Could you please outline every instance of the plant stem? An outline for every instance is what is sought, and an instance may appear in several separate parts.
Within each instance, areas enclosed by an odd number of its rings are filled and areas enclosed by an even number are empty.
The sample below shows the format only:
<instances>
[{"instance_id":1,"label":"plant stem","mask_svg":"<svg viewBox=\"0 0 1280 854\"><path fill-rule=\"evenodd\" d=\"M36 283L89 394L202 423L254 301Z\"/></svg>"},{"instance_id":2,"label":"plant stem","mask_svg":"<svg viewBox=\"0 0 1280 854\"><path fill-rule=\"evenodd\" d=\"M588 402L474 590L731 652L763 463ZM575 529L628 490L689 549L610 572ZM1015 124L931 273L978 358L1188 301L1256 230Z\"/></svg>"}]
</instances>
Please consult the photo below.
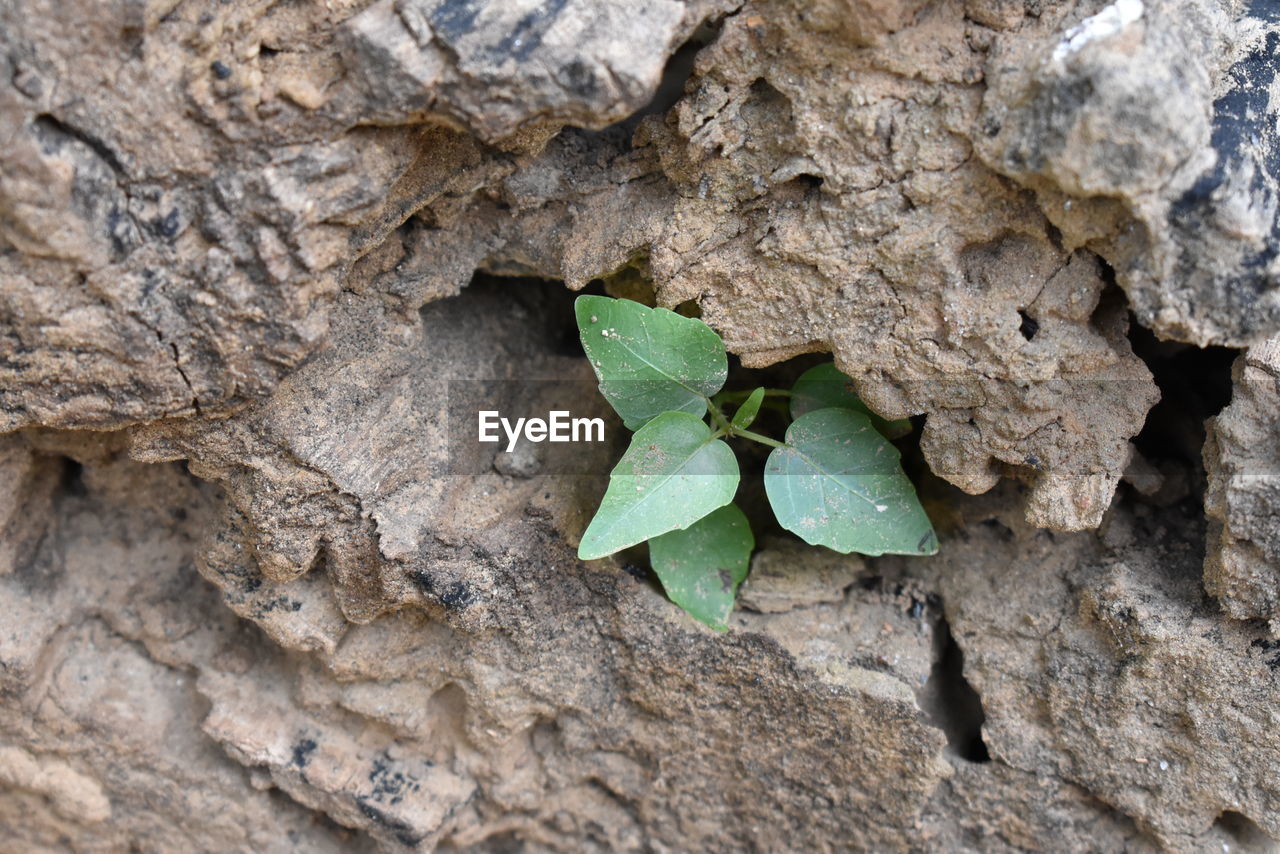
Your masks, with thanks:
<instances>
[{"instance_id":1,"label":"plant stem","mask_svg":"<svg viewBox=\"0 0 1280 854\"><path fill-rule=\"evenodd\" d=\"M709 397L707 400L707 407L717 427L719 432L725 435L732 433L732 428L727 418L713 402Z\"/></svg>"},{"instance_id":2,"label":"plant stem","mask_svg":"<svg viewBox=\"0 0 1280 854\"><path fill-rule=\"evenodd\" d=\"M740 437L776 448L785 447L784 443L755 432L733 426L713 400L708 397L707 407L716 428L712 438L729 437ZM716 399L725 401L735 398L746 399L752 392L732 392L732 393L716 395ZM790 391L772 389L766 391L766 395L783 396L790 396Z\"/></svg>"},{"instance_id":3,"label":"plant stem","mask_svg":"<svg viewBox=\"0 0 1280 854\"><path fill-rule=\"evenodd\" d=\"M786 447L785 443L776 440L760 434L748 430L730 427L730 435L737 436L776 448Z\"/></svg>"}]
</instances>

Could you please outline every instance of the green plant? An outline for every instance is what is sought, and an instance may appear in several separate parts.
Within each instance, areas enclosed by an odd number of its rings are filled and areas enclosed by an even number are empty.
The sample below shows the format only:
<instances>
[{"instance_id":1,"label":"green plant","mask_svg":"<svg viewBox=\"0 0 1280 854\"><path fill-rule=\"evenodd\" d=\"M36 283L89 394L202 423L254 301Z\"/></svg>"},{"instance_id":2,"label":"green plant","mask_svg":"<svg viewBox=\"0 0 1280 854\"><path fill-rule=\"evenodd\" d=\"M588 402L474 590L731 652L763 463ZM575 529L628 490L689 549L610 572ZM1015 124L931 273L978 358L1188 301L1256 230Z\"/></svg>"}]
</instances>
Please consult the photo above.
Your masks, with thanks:
<instances>
[{"instance_id":1,"label":"green plant","mask_svg":"<svg viewBox=\"0 0 1280 854\"><path fill-rule=\"evenodd\" d=\"M605 495L580 544L579 557L590 561L648 541L652 566L671 600L701 621L723 631L740 583L746 578L754 540L746 516L732 502L740 480L738 462L726 439L743 439L772 447L764 473L765 492L780 524L809 543L845 553L934 554L938 541L911 483L901 469L899 452L885 437L902 436L912 428L908 421L886 421L870 411L849 388L849 380L828 362L804 373L790 390L758 388L741 392L722 392L728 371L727 353L720 336L700 320L623 299L583 295L576 300L575 311L583 347L597 375L600 391L634 433L630 445L612 472ZM764 404L783 409L792 419L782 441L749 430ZM726 405L739 404L730 417Z\"/></svg>"}]
</instances>

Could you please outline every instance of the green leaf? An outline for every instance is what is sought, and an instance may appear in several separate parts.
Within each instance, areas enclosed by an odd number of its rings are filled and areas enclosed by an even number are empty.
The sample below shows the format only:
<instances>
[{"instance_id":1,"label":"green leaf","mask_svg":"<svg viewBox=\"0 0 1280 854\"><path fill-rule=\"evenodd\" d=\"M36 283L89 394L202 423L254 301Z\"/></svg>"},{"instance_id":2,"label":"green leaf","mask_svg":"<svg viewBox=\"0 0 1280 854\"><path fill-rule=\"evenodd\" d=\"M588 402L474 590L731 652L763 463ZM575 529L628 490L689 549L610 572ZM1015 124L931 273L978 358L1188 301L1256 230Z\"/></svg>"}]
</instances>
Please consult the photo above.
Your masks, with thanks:
<instances>
[{"instance_id":1,"label":"green leaf","mask_svg":"<svg viewBox=\"0 0 1280 854\"><path fill-rule=\"evenodd\" d=\"M733 609L737 589L748 573L750 556L754 548L754 539L747 518L735 504L729 504L712 512L684 530L674 531L649 540L651 563L669 598L695 618L720 631L727 630L727 620Z\"/></svg>"},{"instance_id":2,"label":"green leaf","mask_svg":"<svg viewBox=\"0 0 1280 854\"><path fill-rule=\"evenodd\" d=\"M712 511L730 502L740 481L737 461L727 444L713 437L712 430L695 415L682 412L665 412L652 420L633 435L631 444L611 474L609 484L598 511L583 536L579 549L579 558L586 560L599 558L673 530L685 528Z\"/></svg>"},{"instance_id":3,"label":"green leaf","mask_svg":"<svg viewBox=\"0 0 1280 854\"><path fill-rule=\"evenodd\" d=\"M766 463L765 490L779 522L810 544L826 546L841 553L857 552L869 555L892 554L932 554L937 552L937 538L911 483L901 469L899 451L874 429L866 413L840 408L826 408L804 414L788 427L785 446L772 451Z\"/></svg>"},{"instance_id":4,"label":"green leaf","mask_svg":"<svg viewBox=\"0 0 1280 854\"><path fill-rule=\"evenodd\" d=\"M707 410L707 399L724 385L728 370L726 350L718 334L699 319L685 317L663 308L650 308L631 300L585 295L575 300L575 312L582 344L600 382L600 391L622 418L628 428L634 430L665 411L681 411L702 416Z\"/></svg>"},{"instance_id":5,"label":"green leaf","mask_svg":"<svg viewBox=\"0 0 1280 854\"><path fill-rule=\"evenodd\" d=\"M765 388L761 387L754 390L739 408L733 417L731 422L734 427L741 429L746 429L752 424L757 416L765 395Z\"/></svg>"},{"instance_id":6,"label":"green leaf","mask_svg":"<svg viewBox=\"0 0 1280 854\"><path fill-rule=\"evenodd\" d=\"M790 402L791 416L796 419L809 412L832 407L846 408L865 413L870 417L873 425L881 434L891 439L906 435L912 431L911 421L904 419L889 421L882 418L870 410L853 391L850 378L837 369L834 363L829 362L815 366L801 375L793 386Z\"/></svg>"}]
</instances>

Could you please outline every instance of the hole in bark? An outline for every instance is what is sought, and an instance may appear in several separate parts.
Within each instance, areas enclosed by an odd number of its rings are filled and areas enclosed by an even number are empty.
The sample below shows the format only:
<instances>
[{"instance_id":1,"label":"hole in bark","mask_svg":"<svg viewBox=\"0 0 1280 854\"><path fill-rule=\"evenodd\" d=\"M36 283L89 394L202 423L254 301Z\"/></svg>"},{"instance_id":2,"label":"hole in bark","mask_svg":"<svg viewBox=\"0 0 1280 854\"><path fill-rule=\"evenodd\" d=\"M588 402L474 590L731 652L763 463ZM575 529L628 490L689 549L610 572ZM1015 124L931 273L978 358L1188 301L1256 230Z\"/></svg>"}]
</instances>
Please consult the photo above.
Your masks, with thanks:
<instances>
[{"instance_id":1,"label":"hole in bark","mask_svg":"<svg viewBox=\"0 0 1280 854\"><path fill-rule=\"evenodd\" d=\"M1215 821L1214 828L1236 841L1242 851L1264 851L1275 850L1274 842L1248 817L1234 810L1224 810ZM1223 849L1227 850L1227 845L1223 844Z\"/></svg>"},{"instance_id":2,"label":"hole in bark","mask_svg":"<svg viewBox=\"0 0 1280 854\"><path fill-rule=\"evenodd\" d=\"M86 489L83 479L83 466L78 462L69 458L64 458L60 484L62 491L66 494L79 497L86 495Z\"/></svg>"},{"instance_id":3,"label":"hole in bark","mask_svg":"<svg viewBox=\"0 0 1280 854\"><path fill-rule=\"evenodd\" d=\"M944 619L940 619L935 630L935 659L929 678L920 693L919 702L930 722L942 730L946 736L949 748L958 756L970 762L989 762L991 757L980 732L985 719L980 697L963 675L963 654Z\"/></svg>"},{"instance_id":4,"label":"hole in bark","mask_svg":"<svg viewBox=\"0 0 1280 854\"><path fill-rule=\"evenodd\" d=\"M1038 322L1025 311L1019 310L1019 314L1021 321L1019 331L1027 341L1033 340L1039 330L1040 326Z\"/></svg>"},{"instance_id":5,"label":"hole in bark","mask_svg":"<svg viewBox=\"0 0 1280 854\"><path fill-rule=\"evenodd\" d=\"M1147 364L1160 391L1161 399L1148 414L1144 427L1134 441L1140 452L1150 460L1173 459L1191 463L1197 470L1202 464L1201 454L1205 437L1204 421L1220 412L1231 400L1231 369L1238 351L1222 347L1198 348L1190 344L1158 340L1153 333L1130 318L1129 339L1134 353Z\"/></svg>"},{"instance_id":6,"label":"hole in bark","mask_svg":"<svg viewBox=\"0 0 1280 854\"><path fill-rule=\"evenodd\" d=\"M790 108L791 101L764 77L759 77L750 85L750 90L753 96L762 103L777 105L785 105Z\"/></svg>"},{"instance_id":7,"label":"hole in bark","mask_svg":"<svg viewBox=\"0 0 1280 854\"><path fill-rule=\"evenodd\" d=\"M1063 251L1063 236L1061 230L1051 223L1048 223L1046 229L1047 236L1051 244L1059 251Z\"/></svg>"},{"instance_id":8,"label":"hole in bark","mask_svg":"<svg viewBox=\"0 0 1280 854\"><path fill-rule=\"evenodd\" d=\"M1104 258L1100 256L1095 256L1101 268L1100 272L1100 276L1104 284L1104 296L1108 291L1112 291L1119 288L1114 267ZM1126 299L1121 288L1119 298L1123 301Z\"/></svg>"},{"instance_id":9,"label":"hole in bark","mask_svg":"<svg viewBox=\"0 0 1280 854\"><path fill-rule=\"evenodd\" d=\"M683 316L693 318L702 318L702 311L700 305L694 300L689 300L676 305L672 310Z\"/></svg>"},{"instance_id":10,"label":"hole in bark","mask_svg":"<svg viewBox=\"0 0 1280 854\"><path fill-rule=\"evenodd\" d=\"M86 146L120 176L125 174L124 166L114 151L100 138L84 130L66 123L51 114L42 114L37 116L34 123L41 140L46 143L45 147L46 153L50 150L48 141L69 138Z\"/></svg>"}]
</instances>

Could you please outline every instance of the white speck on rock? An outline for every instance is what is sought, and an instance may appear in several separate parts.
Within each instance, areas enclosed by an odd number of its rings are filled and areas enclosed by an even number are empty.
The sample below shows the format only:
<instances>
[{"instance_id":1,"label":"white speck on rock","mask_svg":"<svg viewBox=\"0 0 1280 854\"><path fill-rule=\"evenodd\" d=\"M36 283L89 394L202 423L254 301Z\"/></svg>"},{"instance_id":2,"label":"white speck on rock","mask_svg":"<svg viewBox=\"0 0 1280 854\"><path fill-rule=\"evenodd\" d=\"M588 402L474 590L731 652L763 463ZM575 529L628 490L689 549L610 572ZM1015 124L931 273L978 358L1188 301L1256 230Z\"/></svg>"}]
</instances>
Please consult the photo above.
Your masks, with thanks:
<instances>
[{"instance_id":1,"label":"white speck on rock","mask_svg":"<svg viewBox=\"0 0 1280 854\"><path fill-rule=\"evenodd\" d=\"M1112 36L1118 33L1141 18L1145 10L1142 0L1117 0L1101 11L1068 30L1063 39L1054 49L1053 58L1057 62L1078 51L1091 41Z\"/></svg>"}]
</instances>

